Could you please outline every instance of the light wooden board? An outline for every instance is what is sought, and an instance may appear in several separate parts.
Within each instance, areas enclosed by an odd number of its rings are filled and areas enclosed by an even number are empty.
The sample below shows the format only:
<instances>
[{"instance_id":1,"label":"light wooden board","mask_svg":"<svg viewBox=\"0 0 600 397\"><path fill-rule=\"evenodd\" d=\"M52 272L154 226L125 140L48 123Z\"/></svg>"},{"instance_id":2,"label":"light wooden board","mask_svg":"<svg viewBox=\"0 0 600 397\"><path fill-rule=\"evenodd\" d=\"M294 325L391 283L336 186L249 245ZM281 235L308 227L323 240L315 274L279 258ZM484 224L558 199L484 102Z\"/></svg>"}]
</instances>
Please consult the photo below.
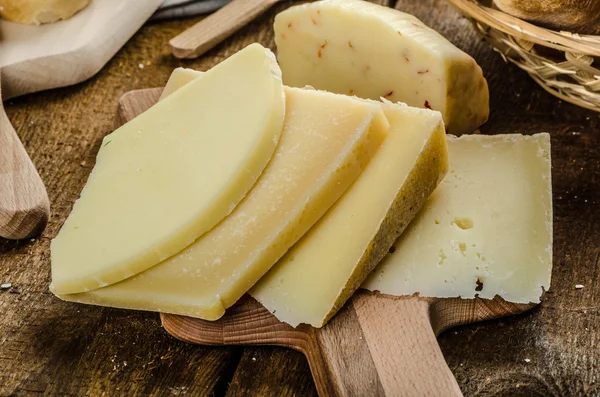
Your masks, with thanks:
<instances>
[{"instance_id":1,"label":"light wooden board","mask_svg":"<svg viewBox=\"0 0 600 397\"><path fill-rule=\"evenodd\" d=\"M462 396L460 389L445 361L436 339L437 334L451 327L521 313L533 307L528 305L513 304L498 298L493 300L425 299L414 297L395 297L359 290L347 304L330 322L319 330L303 324L296 328L283 323L253 299L247 296L227 311L224 317L214 322L167 314L161 314L163 326L170 334L183 341L205 345L273 345L286 347L302 352L307 358L319 396L414 396L449 397Z\"/></svg>"},{"instance_id":2,"label":"light wooden board","mask_svg":"<svg viewBox=\"0 0 600 397\"><path fill-rule=\"evenodd\" d=\"M99 71L118 50L139 28L161 4L162 0L127 1L115 0L95 0L86 8L70 19L40 26L30 26L0 20L0 237L19 239L34 235L42 231L50 215L49 200L43 183L4 111L1 101L33 92L75 84L90 78Z\"/></svg>"},{"instance_id":3,"label":"light wooden board","mask_svg":"<svg viewBox=\"0 0 600 397\"><path fill-rule=\"evenodd\" d=\"M493 300L475 299L427 299L415 297L395 297L359 291L339 314L320 330L304 325L294 328L281 322L251 297L246 297L229 309L223 319L213 322L161 313L162 324L171 335L187 342L209 345L275 345L291 348L304 354L308 360L320 396L355 396L360 395L383 396L462 396L459 387L448 367L435 337L446 329L459 325L497 318L524 312L535 306L509 303L499 298ZM159 99L161 88L128 92L120 99L115 124L115 128L132 119L153 105Z\"/></svg>"},{"instance_id":4,"label":"light wooden board","mask_svg":"<svg viewBox=\"0 0 600 397\"><path fill-rule=\"evenodd\" d=\"M0 20L0 68L2 72L3 96L4 100L29 93L75 84L90 78L100 70L129 38L133 35L161 4L162 0L127 1L117 0L93 0L90 5L69 19L39 26L24 25Z\"/></svg>"}]
</instances>

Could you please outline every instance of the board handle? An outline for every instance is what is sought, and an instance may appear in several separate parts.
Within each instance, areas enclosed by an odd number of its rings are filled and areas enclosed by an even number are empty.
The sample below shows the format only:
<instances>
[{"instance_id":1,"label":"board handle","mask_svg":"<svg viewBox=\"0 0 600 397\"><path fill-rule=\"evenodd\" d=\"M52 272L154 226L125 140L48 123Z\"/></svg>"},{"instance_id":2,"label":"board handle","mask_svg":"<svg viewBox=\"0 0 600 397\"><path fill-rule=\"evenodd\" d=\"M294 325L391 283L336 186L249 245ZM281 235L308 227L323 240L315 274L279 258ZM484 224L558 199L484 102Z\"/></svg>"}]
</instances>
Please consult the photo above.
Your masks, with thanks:
<instances>
[{"instance_id":1,"label":"board handle","mask_svg":"<svg viewBox=\"0 0 600 397\"><path fill-rule=\"evenodd\" d=\"M254 299L246 296L228 310L222 318L213 322L181 316L161 314L163 327L172 335L183 341L206 345L275 345L291 348L302 352L307 359L320 397L379 396L399 396L456 397L462 395L457 383L449 369L438 345L430 320L430 302L414 298L395 298L358 291L350 302L325 327L318 329L303 325L295 328L281 322Z\"/></svg>"},{"instance_id":2,"label":"board handle","mask_svg":"<svg viewBox=\"0 0 600 397\"><path fill-rule=\"evenodd\" d=\"M1 84L1 70L0 73L0 237L11 239L20 239L32 237L42 232L48 221L50 212L49 199L43 183L39 175L8 118L2 105Z\"/></svg>"},{"instance_id":3,"label":"board handle","mask_svg":"<svg viewBox=\"0 0 600 397\"><path fill-rule=\"evenodd\" d=\"M175 37L169 42L173 55L178 58L196 58L203 54L218 44L267 10L280 0L234 0L218 11L207 17Z\"/></svg>"},{"instance_id":4,"label":"board handle","mask_svg":"<svg viewBox=\"0 0 600 397\"><path fill-rule=\"evenodd\" d=\"M366 377L369 382L361 381L361 385L370 384L372 389L370 395L448 397L462 396L461 391L443 356L431 325L429 301L413 297L400 298L360 291L352 299L352 316L347 314L333 321L344 321L343 326L321 329L318 338L321 350L325 356L324 364L329 366L328 372L335 372L346 378L345 385L335 386L339 388L347 387L351 381L348 377ZM325 334L331 333L334 328L344 333L343 338ZM357 390L349 390L341 395L357 395ZM347 336L349 331L355 336ZM335 375L328 378L335 380Z\"/></svg>"}]
</instances>

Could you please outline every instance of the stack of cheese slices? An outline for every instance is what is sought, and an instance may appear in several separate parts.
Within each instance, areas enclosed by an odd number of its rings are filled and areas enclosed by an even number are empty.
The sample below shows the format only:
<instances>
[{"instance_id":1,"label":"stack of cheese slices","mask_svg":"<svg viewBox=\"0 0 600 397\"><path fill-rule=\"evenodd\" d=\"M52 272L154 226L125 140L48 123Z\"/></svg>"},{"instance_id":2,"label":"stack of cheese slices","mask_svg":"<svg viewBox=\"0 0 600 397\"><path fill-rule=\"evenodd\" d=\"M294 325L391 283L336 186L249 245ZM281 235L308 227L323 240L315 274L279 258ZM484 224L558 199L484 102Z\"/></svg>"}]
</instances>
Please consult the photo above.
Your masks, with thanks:
<instances>
[{"instance_id":1,"label":"stack of cheese slices","mask_svg":"<svg viewBox=\"0 0 600 397\"><path fill-rule=\"evenodd\" d=\"M52 291L64 300L124 308L157 311L215 320L248 291L279 318L293 325L306 323L320 328L337 312L383 259L390 273L405 271L391 281L378 269L369 282L373 289L389 288L396 294L412 294L411 285L432 295L455 296L495 295L495 291L475 291L475 280L505 276L481 262L512 261L485 236L501 233L523 239L533 223L547 222L546 213L510 211L515 199L531 200L535 196L522 190L538 184L542 192L549 187L548 135L484 137L477 134L447 139L446 131L459 135L472 132L487 120L489 109L487 84L477 62L411 15L358 0L324 0L288 9L277 16L275 23L278 62L270 51L254 43L204 73L186 69L175 69L158 104L104 138L93 172L58 236L52 242ZM540 251L532 250L542 264L518 280L529 277L528 293L511 295L512 300L535 301L550 280L544 273L546 235L541 232ZM459 275L440 269L441 285L426 285L417 274L422 261L456 262ZM465 242L450 244L457 232L478 242L477 257L470 257ZM386 256L394 246L407 255L392 265ZM480 197L471 205L456 198L464 194ZM504 175L498 164L525 169ZM489 160L498 175L479 172ZM515 233L512 219L524 222L523 234ZM493 190L476 191L484 180ZM485 228L474 220L478 216L488 219ZM490 209L486 194L498 205ZM499 183L516 186L507 192ZM505 217L494 227L494 217ZM452 179L444 178L450 167ZM494 178L500 180L494 193Z\"/></svg>"}]
</instances>

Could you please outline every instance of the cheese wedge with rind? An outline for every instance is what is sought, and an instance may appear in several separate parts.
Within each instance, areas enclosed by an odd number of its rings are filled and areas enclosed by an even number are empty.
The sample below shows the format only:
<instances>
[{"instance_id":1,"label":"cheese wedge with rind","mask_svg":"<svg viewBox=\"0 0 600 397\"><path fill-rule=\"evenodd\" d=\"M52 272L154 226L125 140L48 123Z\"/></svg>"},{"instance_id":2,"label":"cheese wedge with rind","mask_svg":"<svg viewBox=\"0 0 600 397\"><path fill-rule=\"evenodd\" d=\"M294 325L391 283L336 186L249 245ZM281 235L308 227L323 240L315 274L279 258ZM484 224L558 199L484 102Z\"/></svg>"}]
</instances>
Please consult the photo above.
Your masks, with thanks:
<instances>
[{"instance_id":1,"label":"cheese wedge with rind","mask_svg":"<svg viewBox=\"0 0 600 397\"><path fill-rule=\"evenodd\" d=\"M362 286L367 289L398 296L418 294L425 297L452 298L493 298L497 295L508 301L518 303L539 303L541 295L550 288L552 264L552 199L550 145L550 136L546 133L527 136L516 134L491 136L467 135L459 138L449 137L450 171L421 212L395 244L395 252L388 255Z\"/></svg>"},{"instance_id":2,"label":"cheese wedge with rind","mask_svg":"<svg viewBox=\"0 0 600 397\"><path fill-rule=\"evenodd\" d=\"M289 86L302 87L309 85L319 89L377 100L382 97L393 102L404 102L411 106L434 109L442 113L448 133L459 135L472 132L487 120L489 112L489 95L487 83L476 61L452 44L438 33L413 16L390 8L359 0L325 0L291 7L276 16L274 26L279 62L283 72L284 83Z\"/></svg>"},{"instance_id":3,"label":"cheese wedge with rind","mask_svg":"<svg viewBox=\"0 0 600 397\"><path fill-rule=\"evenodd\" d=\"M270 159L277 145L282 129L285 111L285 97L279 69L272 53L258 44L253 44L211 69L201 80L195 81L126 124L105 138L98 154L96 165L70 215L51 245L52 267L52 291L59 294L84 292L115 283L141 272L182 250L228 215L252 187ZM248 102L248 92L252 92L253 100ZM231 118L232 108L237 113Z\"/></svg>"},{"instance_id":4,"label":"cheese wedge with rind","mask_svg":"<svg viewBox=\"0 0 600 397\"><path fill-rule=\"evenodd\" d=\"M60 296L66 300L125 308L166 312L216 320L263 276L276 261L314 224L354 181L375 153L387 134L389 125L380 106L349 97L318 91L286 88L287 105L286 118L280 143L271 161L254 187L236 209L216 227L180 253L160 264L123 282L82 294Z\"/></svg>"},{"instance_id":5,"label":"cheese wedge with rind","mask_svg":"<svg viewBox=\"0 0 600 397\"><path fill-rule=\"evenodd\" d=\"M390 125L390 133L375 156L357 180L329 211L315 225L251 290L250 294L279 319L294 326L304 323L320 328L338 311L385 255L408 224L422 207L446 173L448 165L445 130L441 116L438 112L413 108L400 104L386 103L382 105Z\"/></svg>"}]
</instances>

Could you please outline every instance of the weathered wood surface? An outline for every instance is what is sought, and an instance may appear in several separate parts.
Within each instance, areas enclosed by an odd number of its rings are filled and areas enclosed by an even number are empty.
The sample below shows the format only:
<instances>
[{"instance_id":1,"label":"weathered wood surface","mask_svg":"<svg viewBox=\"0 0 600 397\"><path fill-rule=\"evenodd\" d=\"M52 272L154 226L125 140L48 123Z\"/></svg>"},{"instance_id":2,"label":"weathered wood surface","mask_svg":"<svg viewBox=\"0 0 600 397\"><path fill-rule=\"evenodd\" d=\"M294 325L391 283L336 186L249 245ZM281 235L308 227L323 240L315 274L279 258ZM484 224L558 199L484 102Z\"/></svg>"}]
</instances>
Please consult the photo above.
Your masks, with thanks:
<instances>
[{"instance_id":1,"label":"weathered wood surface","mask_svg":"<svg viewBox=\"0 0 600 397\"><path fill-rule=\"evenodd\" d=\"M170 56L168 40L201 18L147 24L96 77L80 85L27 96L5 103L7 113L47 185L54 214L42 238L18 242L0 241L0 283L13 283L11 288L0 291L0 395L189 395L308 396L316 394L307 364L301 353L273 347L217 348L186 344L169 337L161 328L157 314L85 306L59 301L48 292L50 273L49 242L57 233L90 172L103 136L111 131L118 98L127 91L163 85L174 67L183 66L205 70L254 40L274 48L271 24L275 13L294 3L286 0L198 60L183 61ZM477 59L490 83L492 112L490 120L482 129L483 134L548 131L552 136L553 173L555 216L555 244L552 288L542 306L524 315L457 328L439 336L444 355L465 396L523 397L536 396L600 396L600 337L596 330L600 325L600 115L563 103L546 93L517 68L507 64L476 36L469 23L442 0L398 0L396 7L413 13Z\"/></svg>"}]
</instances>

